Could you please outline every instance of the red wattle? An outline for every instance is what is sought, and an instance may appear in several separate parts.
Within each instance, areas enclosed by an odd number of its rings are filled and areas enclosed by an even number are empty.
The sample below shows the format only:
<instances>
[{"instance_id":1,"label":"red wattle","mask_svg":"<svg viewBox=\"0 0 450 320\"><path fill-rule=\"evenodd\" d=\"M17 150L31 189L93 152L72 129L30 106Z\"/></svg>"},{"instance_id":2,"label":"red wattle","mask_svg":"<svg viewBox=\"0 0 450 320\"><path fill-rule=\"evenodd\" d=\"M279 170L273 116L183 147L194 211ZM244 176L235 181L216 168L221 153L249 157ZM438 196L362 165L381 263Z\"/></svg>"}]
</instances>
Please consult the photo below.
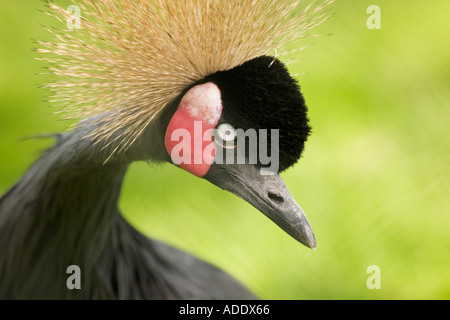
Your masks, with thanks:
<instances>
[{"instance_id":1,"label":"red wattle","mask_svg":"<svg viewBox=\"0 0 450 320\"><path fill-rule=\"evenodd\" d=\"M181 102L179 107L168 126L165 139L166 148L174 163L194 175L201 178L207 174L214 160L216 151L213 139L213 131L217 125L221 115L222 107L220 96L220 92L216 85L209 83L195 87L188 92Z\"/></svg>"}]
</instances>

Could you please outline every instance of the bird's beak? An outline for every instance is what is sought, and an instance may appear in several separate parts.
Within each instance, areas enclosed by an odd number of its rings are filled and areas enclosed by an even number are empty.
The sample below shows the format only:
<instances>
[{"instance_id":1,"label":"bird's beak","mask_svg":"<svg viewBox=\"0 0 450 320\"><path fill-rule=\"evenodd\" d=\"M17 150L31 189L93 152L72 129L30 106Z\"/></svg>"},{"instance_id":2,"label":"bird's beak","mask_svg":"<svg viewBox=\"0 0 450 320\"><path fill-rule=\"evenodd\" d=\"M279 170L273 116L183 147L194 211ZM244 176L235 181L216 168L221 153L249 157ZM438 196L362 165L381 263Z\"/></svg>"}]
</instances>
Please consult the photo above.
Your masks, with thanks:
<instances>
[{"instance_id":1,"label":"bird's beak","mask_svg":"<svg viewBox=\"0 0 450 320\"><path fill-rule=\"evenodd\" d=\"M255 165L223 165L213 164L208 173L204 178L217 186L234 194L247 201L273 221L282 229L291 236L309 248L316 249L316 240L312 229L304 212L294 199L285 185L279 174L269 175L262 175L260 170Z\"/></svg>"}]
</instances>

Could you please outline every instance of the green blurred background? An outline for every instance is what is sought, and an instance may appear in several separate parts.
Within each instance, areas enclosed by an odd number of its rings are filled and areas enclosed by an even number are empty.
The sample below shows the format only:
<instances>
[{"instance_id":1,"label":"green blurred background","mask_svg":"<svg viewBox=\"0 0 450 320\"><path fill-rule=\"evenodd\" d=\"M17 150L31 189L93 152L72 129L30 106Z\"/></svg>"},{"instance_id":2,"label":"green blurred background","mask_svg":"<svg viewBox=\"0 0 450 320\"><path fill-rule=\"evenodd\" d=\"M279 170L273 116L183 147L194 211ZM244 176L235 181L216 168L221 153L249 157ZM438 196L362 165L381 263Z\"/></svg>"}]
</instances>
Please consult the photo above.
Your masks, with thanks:
<instances>
[{"instance_id":1,"label":"green blurred background","mask_svg":"<svg viewBox=\"0 0 450 320\"><path fill-rule=\"evenodd\" d=\"M450 2L443 0L425 1L413 0L345 0L334 4L332 18L314 31L322 37L305 39L306 49L299 54L299 60L289 67L297 75L310 109L310 116L314 131L301 162L283 176L286 183L307 214L317 236L319 250L311 251L298 244L250 205L172 166L155 167L147 164L134 164L128 174L120 206L129 221L142 232L188 251L222 268L238 278L264 299L450 299L449 135L450 105ZM38 11L44 7L39 0L0 0L0 194L16 182L42 150L50 146L53 141L22 139L36 134L58 132L67 128L68 123L59 120L45 101L46 91L37 87L47 79L35 74L42 71L43 64L32 59L33 39L48 39L48 33L40 26L53 24L54 20ZM366 25L368 6L374 4L381 8L381 30L369 30ZM367 269L371 264L381 267L381 290L369 290L366 284L368 278ZM56 1L65 5L68 1Z\"/></svg>"}]
</instances>

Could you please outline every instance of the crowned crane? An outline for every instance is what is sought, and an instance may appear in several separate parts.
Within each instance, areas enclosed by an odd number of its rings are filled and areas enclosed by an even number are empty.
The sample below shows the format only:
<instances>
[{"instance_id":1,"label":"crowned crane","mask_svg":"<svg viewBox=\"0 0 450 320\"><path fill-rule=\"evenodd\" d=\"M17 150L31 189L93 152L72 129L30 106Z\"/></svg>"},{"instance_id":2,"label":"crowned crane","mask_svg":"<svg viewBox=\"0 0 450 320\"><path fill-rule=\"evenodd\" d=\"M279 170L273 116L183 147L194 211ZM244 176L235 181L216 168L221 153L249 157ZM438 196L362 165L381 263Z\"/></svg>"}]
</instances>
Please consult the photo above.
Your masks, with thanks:
<instances>
[{"instance_id":1,"label":"crowned crane","mask_svg":"<svg viewBox=\"0 0 450 320\"><path fill-rule=\"evenodd\" d=\"M211 265L165 244L145 237L129 225L119 212L118 203L125 174L130 164L137 161L169 162L249 202L296 240L311 248L317 247L314 234L303 211L290 194L279 174L294 165L300 158L310 131L305 103L297 83L275 53L325 19L324 7L332 1L305 5L303 1L146 0L81 0L73 2L81 14L74 21L73 12L49 1L48 13L63 22L78 22L77 28L47 29L56 40L39 42L37 58L47 61L49 72L59 77L45 86L50 89L50 102L59 106L66 118L81 120L72 131L58 135L56 142L0 200L0 299L254 299L254 295L226 273ZM278 164L272 173L267 167L267 162L253 156L250 144L240 147L237 132L244 132L244 141L250 141L249 129L257 133L259 146L277 153ZM67 287L68 266L77 266L81 272L81 291Z\"/></svg>"}]
</instances>

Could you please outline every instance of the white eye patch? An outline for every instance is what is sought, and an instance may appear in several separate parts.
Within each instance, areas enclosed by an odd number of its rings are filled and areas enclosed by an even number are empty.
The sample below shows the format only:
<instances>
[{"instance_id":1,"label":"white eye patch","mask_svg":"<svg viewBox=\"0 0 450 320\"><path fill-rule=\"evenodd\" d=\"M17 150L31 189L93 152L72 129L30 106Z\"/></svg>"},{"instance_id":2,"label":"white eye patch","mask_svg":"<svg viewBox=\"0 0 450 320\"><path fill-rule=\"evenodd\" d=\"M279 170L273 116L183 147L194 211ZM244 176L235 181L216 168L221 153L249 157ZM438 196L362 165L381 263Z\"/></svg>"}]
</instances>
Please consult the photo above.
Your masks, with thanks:
<instances>
[{"instance_id":1,"label":"white eye patch","mask_svg":"<svg viewBox=\"0 0 450 320\"><path fill-rule=\"evenodd\" d=\"M222 113L222 103L220 89L213 83L208 83L194 87L188 91L181 101L180 108L185 108L189 113L192 118L204 121L212 125L218 122Z\"/></svg>"}]
</instances>

